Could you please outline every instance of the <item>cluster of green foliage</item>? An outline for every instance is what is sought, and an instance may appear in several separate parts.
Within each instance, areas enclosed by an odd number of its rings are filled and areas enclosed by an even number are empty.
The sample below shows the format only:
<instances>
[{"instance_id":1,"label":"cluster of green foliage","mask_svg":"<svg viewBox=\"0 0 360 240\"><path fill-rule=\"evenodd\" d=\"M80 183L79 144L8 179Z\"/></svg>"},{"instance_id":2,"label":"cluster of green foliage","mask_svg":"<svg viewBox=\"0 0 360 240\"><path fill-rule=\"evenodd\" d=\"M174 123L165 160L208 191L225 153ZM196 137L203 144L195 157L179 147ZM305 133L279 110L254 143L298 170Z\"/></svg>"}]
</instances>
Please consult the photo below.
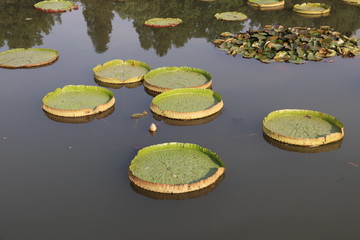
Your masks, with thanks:
<instances>
[{"instance_id":1,"label":"cluster of green foliage","mask_svg":"<svg viewBox=\"0 0 360 240\"><path fill-rule=\"evenodd\" d=\"M319 29L315 28L298 27L286 28L282 26L275 27L271 25L267 25L261 30L256 31L252 30L244 33L234 34L227 32L222 33L223 38L214 40L214 43L221 49L234 56L240 54L246 58L255 58L265 63L269 63L275 61L280 62L305 63L306 60L318 61L328 57L332 57L337 55L341 55L345 57L352 57L356 55L360 55L360 46L357 44L360 40L354 36L348 37L332 30L327 26L323 26Z\"/></svg>"}]
</instances>

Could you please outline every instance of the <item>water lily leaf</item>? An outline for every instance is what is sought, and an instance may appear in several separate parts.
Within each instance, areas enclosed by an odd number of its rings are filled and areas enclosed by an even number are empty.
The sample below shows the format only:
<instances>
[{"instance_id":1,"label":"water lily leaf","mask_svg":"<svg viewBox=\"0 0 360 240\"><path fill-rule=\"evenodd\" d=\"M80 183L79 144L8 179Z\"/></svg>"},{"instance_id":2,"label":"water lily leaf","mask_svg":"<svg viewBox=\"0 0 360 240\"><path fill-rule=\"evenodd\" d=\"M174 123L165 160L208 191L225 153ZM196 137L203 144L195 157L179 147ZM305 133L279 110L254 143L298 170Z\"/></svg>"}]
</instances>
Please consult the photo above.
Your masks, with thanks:
<instances>
[{"instance_id":1,"label":"water lily leaf","mask_svg":"<svg viewBox=\"0 0 360 240\"><path fill-rule=\"evenodd\" d=\"M173 27L177 26L182 23L182 19L178 18L153 18L146 21L144 22L145 26L157 28L168 27Z\"/></svg>"},{"instance_id":2,"label":"water lily leaf","mask_svg":"<svg viewBox=\"0 0 360 240\"><path fill-rule=\"evenodd\" d=\"M216 13L215 16L216 19L226 21L241 21L247 19L248 17L244 14L240 12L225 12L221 13Z\"/></svg>"},{"instance_id":3,"label":"water lily leaf","mask_svg":"<svg viewBox=\"0 0 360 240\"><path fill-rule=\"evenodd\" d=\"M289 56L288 52L284 51L281 51L277 52L274 58L274 60L278 62L282 62L286 61L290 59L290 54Z\"/></svg>"},{"instance_id":4,"label":"water lily leaf","mask_svg":"<svg viewBox=\"0 0 360 240\"><path fill-rule=\"evenodd\" d=\"M34 48L27 48L29 49L21 48L18 48L10 50L4 52L0 52L0 67L7 68L26 68L37 67L51 64L57 60L59 56L58 51L52 49Z\"/></svg>"},{"instance_id":5,"label":"water lily leaf","mask_svg":"<svg viewBox=\"0 0 360 240\"><path fill-rule=\"evenodd\" d=\"M220 94L216 93L209 89L195 89L185 88L183 89L176 89L167 91L160 94L153 98L152 102L150 106L151 111L161 116L172 119L180 119L184 120L197 119L207 117L220 111L223 106L223 102Z\"/></svg>"},{"instance_id":6,"label":"water lily leaf","mask_svg":"<svg viewBox=\"0 0 360 240\"><path fill-rule=\"evenodd\" d=\"M44 11L49 13L64 12L78 9L78 7L74 2L70 1L54 0L53 1L49 0L51 1L42 1L35 4L34 6L37 10Z\"/></svg>"},{"instance_id":7,"label":"water lily leaf","mask_svg":"<svg viewBox=\"0 0 360 240\"><path fill-rule=\"evenodd\" d=\"M144 77L144 87L149 90L160 93L173 89L184 88L207 88L211 87L212 83L212 77L209 72L201 69L182 66L184 67L163 67L154 69L147 73Z\"/></svg>"},{"instance_id":8,"label":"water lily leaf","mask_svg":"<svg viewBox=\"0 0 360 240\"><path fill-rule=\"evenodd\" d=\"M296 58L290 59L288 61L295 64L304 64L306 62L303 58L297 57Z\"/></svg>"},{"instance_id":9,"label":"water lily leaf","mask_svg":"<svg viewBox=\"0 0 360 240\"><path fill-rule=\"evenodd\" d=\"M68 117L79 117L88 116L100 113L105 111L109 109L114 106L115 100L113 92L105 88L96 86L76 85L68 85L64 87L57 89L53 92L48 93L42 100L43 104L42 107L45 111L49 113L57 116Z\"/></svg>"},{"instance_id":10,"label":"water lily leaf","mask_svg":"<svg viewBox=\"0 0 360 240\"><path fill-rule=\"evenodd\" d=\"M322 15L326 14L330 12L331 7L326 4L322 3L301 3L303 4L298 4L294 5L293 10L294 11L298 13L305 14L318 15Z\"/></svg>"},{"instance_id":11,"label":"water lily leaf","mask_svg":"<svg viewBox=\"0 0 360 240\"><path fill-rule=\"evenodd\" d=\"M107 62L102 65L98 65L93 68L94 76L98 81L107 83L116 84L126 84L138 82L142 80L144 75L152 69L147 63L139 61L133 60L128 60L124 61L120 59L116 59Z\"/></svg>"},{"instance_id":12,"label":"water lily leaf","mask_svg":"<svg viewBox=\"0 0 360 240\"><path fill-rule=\"evenodd\" d=\"M270 8L275 10L279 8L276 7L283 7L285 3L284 0L249 0L247 1L248 5L262 9Z\"/></svg>"},{"instance_id":13,"label":"water lily leaf","mask_svg":"<svg viewBox=\"0 0 360 240\"><path fill-rule=\"evenodd\" d=\"M225 170L224 164L216 153L214 153L207 149L195 144L187 143L177 143L173 142L149 146L139 150L137 154L130 164L129 169L129 179L137 186L154 192L169 193L181 193L194 191L205 188L212 184L222 176Z\"/></svg>"}]
</instances>

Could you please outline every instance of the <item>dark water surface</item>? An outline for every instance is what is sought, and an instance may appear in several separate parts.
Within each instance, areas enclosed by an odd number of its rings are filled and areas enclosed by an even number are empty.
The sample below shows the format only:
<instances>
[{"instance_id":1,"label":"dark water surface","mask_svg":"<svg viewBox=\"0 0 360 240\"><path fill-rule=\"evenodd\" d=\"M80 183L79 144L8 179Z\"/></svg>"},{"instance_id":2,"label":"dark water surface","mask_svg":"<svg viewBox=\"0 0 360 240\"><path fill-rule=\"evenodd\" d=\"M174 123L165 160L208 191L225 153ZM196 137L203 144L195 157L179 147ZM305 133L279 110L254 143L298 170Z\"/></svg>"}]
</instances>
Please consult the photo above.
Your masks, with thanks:
<instances>
[{"instance_id":1,"label":"dark water surface","mask_svg":"<svg viewBox=\"0 0 360 240\"><path fill-rule=\"evenodd\" d=\"M193 0L130 0L123 2L103 0L79 0L79 10L60 14L37 13L31 6L38 1L26 0L1 0L0 5L0 51L22 47L40 47L57 49L60 53L60 59L52 65L34 69L0 69L0 240L46 240L185 239L244 239L249 240L360 239L360 166L359 139L360 133L360 113L358 106L360 99L360 58L333 58L334 61L309 62L303 65L284 63L263 64L256 60L229 56L213 46L212 41L222 31L239 32L269 24L316 27L329 25L342 33L360 35L360 8L346 4L339 0L326 1L332 8L330 16L321 18L305 18L292 12L291 7L301 1L287 1L285 10L265 12L250 8L244 0L219 0L215 2L204 2ZM148 110L152 97L145 92L143 87L113 89L117 102L114 112L108 117L81 124L62 123L49 119L41 109L42 97L57 88L70 84L96 85L92 70L94 66L116 58L146 61L153 68L168 66L187 66L201 68L211 73L214 81L212 88L223 96L225 106L221 115L206 124L190 126L176 126L156 120L151 116L136 120L130 118L131 114ZM154 195L146 196L134 191L127 177L128 165L140 147L171 141L195 143L219 154L226 166L226 176L216 189L202 196L184 200L156 200ZM345 137L342 142L323 149L293 148L268 142L262 135L262 120L269 112L284 108L302 108L325 112L340 119L345 124ZM142 22L153 17L181 17L185 23L173 29L149 29ZM240 23L218 22L212 18L216 12L243 11L250 19ZM158 125L158 133L152 137L148 132L148 127L153 121Z\"/></svg>"}]
</instances>

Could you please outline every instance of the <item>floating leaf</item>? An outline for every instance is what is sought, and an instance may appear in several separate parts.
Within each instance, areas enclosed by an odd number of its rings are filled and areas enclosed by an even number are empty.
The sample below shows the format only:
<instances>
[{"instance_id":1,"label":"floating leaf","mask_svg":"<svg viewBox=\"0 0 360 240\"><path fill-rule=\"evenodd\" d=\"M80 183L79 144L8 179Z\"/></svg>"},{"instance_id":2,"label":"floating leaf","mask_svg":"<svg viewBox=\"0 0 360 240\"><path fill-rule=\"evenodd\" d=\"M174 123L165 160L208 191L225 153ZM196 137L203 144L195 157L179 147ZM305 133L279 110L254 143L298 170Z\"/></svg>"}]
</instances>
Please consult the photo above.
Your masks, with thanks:
<instances>
[{"instance_id":1,"label":"floating leaf","mask_svg":"<svg viewBox=\"0 0 360 240\"><path fill-rule=\"evenodd\" d=\"M305 146L317 146L327 144L333 142L338 141L344 137L344 131L342 123L334 117L327 114L316 111L299 109L284 109L269 113L267 117L264 118L263 123L263 130L266 135L278 141L287 143L289 144Z\"/></svg>"},{"instance_id":2,"label":"floating leaf","mask_svg":"<svg viewBox=\"0 0 360 240\"><path fill-rule=\"evenodd\" d=\"M183 66L181 67L163 67L152 70L144 76L144 87L149 90L160 93L173 89L184 88L207 88L211 87L212 83L212 76L207 71L200 69Z\"/></svg>"},{"instance_id":3,"label":"floating leaf","mask_svg":"<svg viewBox=\"0 0 360 240\"><path fill-rule=\"evenodd\" d=\"M209 89L195 89L185 88L183 89L178 89L170 90L166 92L160 94L153 98L150 107L151 111L160 116L172 119L180 119L184 120L197 119L207 117L220 111L223 106L223 102L220 94L216 93Z\"/></svg>"},{"instance_id":4,"label":"floating leaf","mask_svg":"<svg viewBox=\"0 0 360 240\"><path fill-rule=\"evenodd\" d=\"M178 18L154 18L147 20L144 24L149 27L161 28L164 27L174 27L182 23L182 19Z\"/></svg>"},{"instance_id":5,"label":"floating leaf","mask_svg":"<svg viewBox=\"0 0 360 240\"><path fill-rule=\"evenodd\" d=\"M326 4L322 3L301 3L303 4L298 4L294 5L293 10L294 11L298 13L304 14L317 15L321 15L328 14L330 11L331 7Z\"/></svg>"},{"instance_id":6,"label":"floating leaf","mask_svg":"<svg viewBox=\"0 0 360 240\"><path fill-rule=\"evenodd\" d=\"M75 3L71 1L54 0L52 1L44 1L36 3L34 6L37 10L44 11L49 13L64 12L78 9L78 7Z\"/></svg>"},{"instance_id":7,"label":"floating leaf","mask_svg":"<svg viewBox=\"0 0 360 240\"><path fill-rule=\"evenodd\" d=\"M115 84L126 84L138 82L142 80L144 75L150 71L151 67L147 63L139 61L133 60L128 60L124 61L120 59L116 59L107 62L102 65L99 65L93 68L94 76L98 81L106 83Z\"/></svg>"},{"instance_id":8,"label":"floating leaf","mask_svg":"<svg viewBox=\"0 0 360 240\"><path fill-rule=\"evenodd\" d=\"M21 48L17 48L0 53L0 67L9 68L28 68L41 66L51 64L58 59L59 55L58 51L52 49L34 48L27 48L29 49Z\"/></svg>"},{"instance_id":9,"label":"floating leaf","mask_svg":"<svg viewBox=\"0 0 360 240\"><path fill-rule=\"evenodd\" d=\"M225 171L224 165L217 154L210 151L195 144L187 143L177 143L173 142L149 146L140 150L132 161L129 167L129 179L136 185L142 188L156 192L167 193L181 193L195 191L206 187L214 183Z\"/></svg>"},{"instance_id":10,"label":"floating leaf","mask_svg":"<svg viewBox=\"0 0 360 240\"><path fill-rule=\"evenodd\" d=\"M57 116L68 117L79 117L88 116L100 113L105 111L109 109L114 106L115 100L113 92L105 88L100 87L96 86L76 85L69 85L57 89L53 92L48 93L42 100L43 104L42 107L45 111L49 113Z\"/></svg>"},{"instance_id":11,"label":"floating leaf","mask_svg":"<svg viewBox=\"0 0 360 240\"><path fill-rule=\"evenodd\" d=\"M215 16L216 19L226 21L241 21L247 19L248 17L244 14L240 12L225 12L221 13L216 13Z\"/></svg>"}]
</instances>

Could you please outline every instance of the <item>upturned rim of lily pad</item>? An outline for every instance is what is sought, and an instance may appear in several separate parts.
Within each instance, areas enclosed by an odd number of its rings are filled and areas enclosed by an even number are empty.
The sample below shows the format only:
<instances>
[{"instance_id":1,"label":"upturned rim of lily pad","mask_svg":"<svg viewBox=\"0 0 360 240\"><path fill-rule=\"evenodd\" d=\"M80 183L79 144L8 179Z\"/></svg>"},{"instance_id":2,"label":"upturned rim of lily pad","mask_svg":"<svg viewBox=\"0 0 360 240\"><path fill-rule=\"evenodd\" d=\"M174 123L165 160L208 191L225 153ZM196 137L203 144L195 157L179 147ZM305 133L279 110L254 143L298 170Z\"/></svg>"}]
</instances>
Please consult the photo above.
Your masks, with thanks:
<instances>
[{"instance_id":1,"label":"upturned rim of lily pad","mask_svg":"<svg viewBox=\"0 0 360 240\"><path fill-rule=\"evenodd\" d=\"M190 120L199 119L203 118L208 117L218 112L222 109L224 104L222 98L220 94L209 89L191 88L185 88L181 89L176 89L167 91L160 94L153 98L150 106L150 110L154 113L160 116L171 119L186 120ZM198 96L209 96L213 98L213 104L204 109L193 111L177 111L173 109L164 109L158 105L160 101L167 101L167 99L175 99L183 95L187 95L187 98L191 97L191 95ZM186 107L186 105L182 104L183 107Z\"/></svg>"},{"instance_id":2,"label":"upturned rim of lily pad","mask_svg":"<svg viewBox=\"0 0 360 240\"><path fill-rule=\"evenodd\" d=\"M293 7L293 11L297 12L297 13L313 15L328 15L331 9L332 8L328 5L323 3L304 3L300 4L295 4ZM325 9L321 11L319 10L312 10L311 11L311 7L320 8ZM306 6L310 7L310 9L305 9L302 7L306 7Z\"/></svg>"},{"instance_id":3,"label":"upturned rim of lily pad","mask_svg":"<svg viewBox=\"0 0 360 240\"><path fill-rule=\"evenodd\" d=\"M152 18L145 21L144 24L149 27L160 28L173 27L177 26L183 22L182 19L178 18Z\"/></svg>"},{"instance_id":4,"label":"upturned rim of lily pad","mask_svg":"<svg viewBox=\"0 0 360 240\"><path fill-rule=\"evenodd\" d=\"M243 13L235 11L231 11L233 12L227 12L217 13L214 15L217 20L230 21L242 21L247 19L249 17Z\"/></svg>"},{"instance_id":5,"label":"upturned rim of lily pad","mask_svg":"<svg viewBox=\"0 0 360 240\"><path fill-rule=\"evenodd\" d=\"M81 85L67 85L62 88L58 88L54 91L49 93L43 97L42 102L42 106L43 110L53 115L64 117L71 117L75 118L93 115L102 113L113 107L115 103L115 99L114 94L112 91L102 87L97 86ZM81 107L74 109L66 109L54 106L50 106L48 102L50 99L70 92L84 92L84 93L88 92L92 93L96 92L102 95L106 95L108 99L105 103L100 103L93 108L85 107Z\"/></svg>"},{"instance_id":6,"label":"upturned rim of lily pad","mask_svg":"<svg viewBox=\"0 0 360 240\"><path fill-rule=\"evenodd\" d=\"M151 70L151 69L150 65L144 62L135 60L130 60L130 59L125 61L121 59L116 59L106 62L102 65L100 64L93 68L94 75L95 79L101 82L111 84L119 85L135 83L142 81L145 74ZM145 71L148 71L144 74L135 76L125 79L113 78L105 77L101 75L101 71L102 71L108 68L118 66L125 66L123 65L129 66L140 67L144 68Z\"/></svg>"},{"instance_id":7,"label":"upturned rim of lily pad","mask_svg":"<svg viewBox=\"0 0 360 240\"><path fill-rule=\"evenodd\" d=\"M310 154L324 152L328 152L336 150L341 148L342 142L342 138L338 141L332 142L324 145L318 146L311 146L313 147L304 146L289 144L282 142L276 140L263 133L263 137L266 142L270 144L270 145L285 151L303 153Z\"/></svg>"},{"instance_id":8,"label":"upturned rim of lily pad","mask_svg":"<svg viewBox=\"0 0 360 240\"><path fill-rule=\"evenodd\" d=\"M128 172L128 176L131 182L137 186L150 191L162 193L183 193L195 191L206 188L217 181L225 172L225 167L219 156L215 153L207 149L195 144L189 143L171 142L153 145L141 149L133 159L130 164ZM141 171L142 161L148 161L152 158L143 158L147 155L159 151L165 151L169 150L169 154L171 154L177 149L186 149L198 151L209 157L208 161L210 161L214 164L218 166L216 171L212 175L205 178L198 179L194 179L186 183L180 184L169 184L165 182L151 181L149 179L145 180L137 176L138 175L137 171ZM183 155L179 155L174 161L182 159ZM164 171L159 171L158 174L165 175ZM154 176L155 179L157 176Z\"/></svg>"},{"instance_id":9,"label":"upturned rim of lily pad","mask_svg":"<svg viewBox=\"0 0 360 240\"><path fill-rule=\"evenodd\" d=\"M206 83L200 85L192 86L186 86L186 88L210 88L212 84L212 77L210 73L202 69L189 67L185 66L179 67L172 66L174 67L162 67L154 69L145 74L144 79L144 83L143 83L145 88L153 92L160 93L168 91L173 89L174 88L162 87L157 85L153 83L151 83L151 79L158 74L160 74L166 72L192 72L197 73L202 75L207 79Z\"/></svg>"},{"instance_id":10,"label":"upturned rim of lily pad","mask_svg":"<svg viewBox=\"0 0 360 240\"><path fill-rule=\"evenodd\" d=\"M189 192L181 193L163 193L151 191L140 187L131 182L131 187L135 192L144 196L150 198L158 200L180 200L193 199L201 197L206 195L215 190L218 186L224 179L226 174L222 174L215 182L204 188L197 190Z\"/></svg>"},{"instance_id":11,"label":"upturned rim of lily pad","mask_svg":"<svg viewBox=\"0 0 360 240\"><path fill-rule=\"evenodd\" d=\"M37 48L16 48L14 49L9 50L2 52L0 52L0 57L11 54L21 52L31 51L38 52L46 52L50 55L48 59L45 61L16 65L12 64L8 62L2 63L0 63L0 67L5 68L34 68L49 65L55 62L59 57L59 52L53 49Z\"/></svg>"},{"instance_id":12,"label":"upturned rim of lily pad","mask_svg":"<svg viewBox=\"0 0 360 240\"><path fill-rule=\"evenodd\" d=\"M348 4L356 6L359 6L360 8L360 0L341 0Z\"/></svg>"},{"instance_id":13,"label":"upturned rim of lily pad","mask_svg":"<svg viewBox=\"0 0 360 240\"><path fill-rule=\"evenodd\" d=\"M275 10L280 9L277 7L283 7L285 3L285 1L283 0L271 0L273 1L265 0L247 0L247 4L254 7L261 8L271 8Z\"/></svg>"},{"instance_id":14,"label":"upturned rim of lily pad","mask_svg":"<svg viewBox=\"0 0 360 240\"><path fill-rule=\"evenodd\" d=\"M322 112L310 110L302 109L280 109L282 110L277 110L270 113L263 119L263 132L269 137L278 141L294 145L311 147L315 146L319 146L334 142L341 140L344 136L344 129L343 125L339 120L332 116ZM298 116L302 116L305 118L318 118L323 120L338 128L338 131L333 132L325 135L323 134L317 137L307 138L298 138L285 135L279 133L271 129L267 124L270 120L289 115Z\"/></svg>"},{"instance_id":15,"label":"upturned rim of lily pad","mask_svg":"<svg viewBox=\"0 0 360 240\"><path fill-rule=\"evenodd\" d=\"M35 4L34 5L35 9L49 13L56 13L69 11L78 9L78 5L71 1L61 0L51 0L47 1L42 1ZM54 9L50 7L43 5L51 4L53 3L62 3L65 5L64 8L58 9Z\"/></svg>"}]
</instances>

